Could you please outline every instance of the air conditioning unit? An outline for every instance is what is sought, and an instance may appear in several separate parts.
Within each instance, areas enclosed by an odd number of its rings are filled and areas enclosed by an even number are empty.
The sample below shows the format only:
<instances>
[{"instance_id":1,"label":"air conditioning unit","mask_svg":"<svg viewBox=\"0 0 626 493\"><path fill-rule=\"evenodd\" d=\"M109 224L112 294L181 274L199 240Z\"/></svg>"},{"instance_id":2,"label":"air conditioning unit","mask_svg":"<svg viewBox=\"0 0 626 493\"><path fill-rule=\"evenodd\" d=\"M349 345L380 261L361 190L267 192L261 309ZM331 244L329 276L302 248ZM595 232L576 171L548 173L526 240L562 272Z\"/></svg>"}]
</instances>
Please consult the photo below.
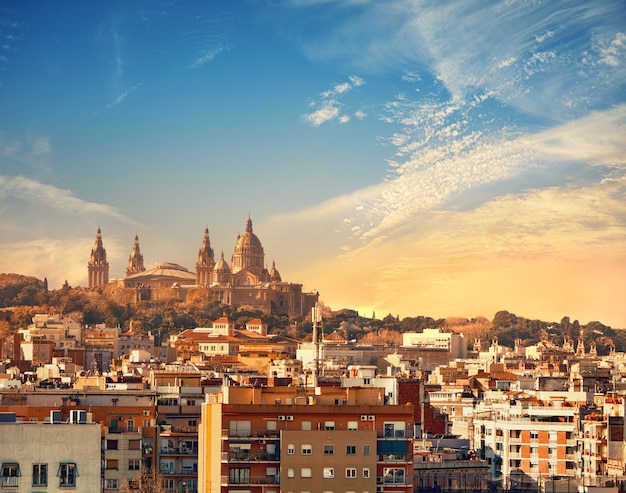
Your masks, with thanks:
<instances>
[{"instance_id":1,"label":"air conditioning unit","mask_svg":"<svg viewBox=\"0 0 626 493\"><path fill-rule=\"evenodd\" d=\"M368 421L373 421L375 420L375 416L373 415L368 415Z\"/></svg>"},{"instance_id":2,"label":"air conditioning unit","mask_svg":"<svg viewBox=\"0 0 626 493\"><path fill-rule=\"evenodd\" d=\"M293 419L294 419L292 415L288 415L287 417L286 415L286 420L289 421L293 421Z\"/></svg>"},{"instance_id":3,"label":"air conditioning unit","mask_svg":"<svg viewBox=\"0 0 626 493\"><path fill-rule=\"evenodd\" d=\"M285 420L285 416L283 415L279 415L278 418L278 420L282 421Z\"/></svg>"},{"instance_id":4,"label":"air conditioning unit","mask_svg":"<svg viewBox=\"0 0 626 493\"><path fill-rule=\"evenodd\" d=\"M360 418L361 421L367 421L367 415L361 415Z\"/></svg>"}]
</instances>

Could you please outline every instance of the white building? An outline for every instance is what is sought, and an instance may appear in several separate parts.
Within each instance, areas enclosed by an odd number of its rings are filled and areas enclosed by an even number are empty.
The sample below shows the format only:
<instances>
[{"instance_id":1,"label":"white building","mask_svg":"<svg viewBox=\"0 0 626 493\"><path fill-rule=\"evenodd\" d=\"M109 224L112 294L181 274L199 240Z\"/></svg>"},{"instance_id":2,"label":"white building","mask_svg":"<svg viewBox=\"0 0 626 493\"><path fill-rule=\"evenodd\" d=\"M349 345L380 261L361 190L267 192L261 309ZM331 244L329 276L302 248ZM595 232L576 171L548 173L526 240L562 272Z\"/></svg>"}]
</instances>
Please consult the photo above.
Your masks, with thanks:
<instances>
[{"instance_id":1,"label":"white building","mask_svg":"<svg viewBox=\"0 0 626 493\"><path fill-rule=\"evenodd\" d=\"M467 354L467 349L463 333L445 332L440 329L434 329L428 328L420 332L409 332L403 333L402 346L408 348L426 351L449 352L457 358L465 358Z\"/></svg>"}]
</instances>

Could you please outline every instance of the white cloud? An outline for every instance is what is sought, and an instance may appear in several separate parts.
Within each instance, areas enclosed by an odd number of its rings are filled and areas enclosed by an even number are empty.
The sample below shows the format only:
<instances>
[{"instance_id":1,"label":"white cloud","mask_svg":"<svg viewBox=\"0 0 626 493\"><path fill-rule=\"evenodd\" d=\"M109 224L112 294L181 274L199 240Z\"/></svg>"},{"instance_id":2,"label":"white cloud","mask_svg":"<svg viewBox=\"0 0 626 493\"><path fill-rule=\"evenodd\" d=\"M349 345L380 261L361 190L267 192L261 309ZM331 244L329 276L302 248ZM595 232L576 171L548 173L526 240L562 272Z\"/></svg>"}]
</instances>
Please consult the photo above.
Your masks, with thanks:
<instances>
[{"instance_id":1,"label":"white cloud","mask_svg":"<svg viewBox=\"0 0 626 493\"><path fill-rule=\"evenodd\" d=\"M315 127L317 127L325 123L334 119L338 118L339 114L339 108L334 100L329 101L325 101L320 108L310 113L303 116L303 120Z\"/></svg>"},{"instance_id":2,"label":"white cloud","mask_svg":"<svg viewBox=\"0 0 626 493\"><path fill-rule=\"evenodd\" d=\"M122 214L115 208L108 205L85 201L74 196L71 191L57 188L22 176L10 177L0 175L0 199L6 199L10 197L20 199L30 203L34 203L42 205L50 209L55 210L72 213L93 213L102 214L120 219L127 222L131 222L127 217Z\"/></svg>"},{"instance_id":3,"label":"white cloud","mask_svg":"<svg viewBox=\"0 0 626 493\"><path fill-rule=\"evenodd\" d=\"M303 121L315 127L317 127L329 121L336 120L340 123L348 123L352 118L346 114L341 114L341 109L344 105L338 102L338 97L343 96L354 87L358 87L364 85L365 81L361 78L357 76L349 76L349 81L335 85L330 89L320 93L321 101L317 102L312 102L311 106L318 109L302 116ZM365 113L361 111L357 111L354 116L359 119L365 118Z\"/></svg>"},{"instance_id":4,"label":"white cloud","mask_svg":"<svg viewBox=\"0 0 626 493\"><path fill-rule=\"evenodd\" d=\"M618 32L608 46L600 46L599 53L600 57L598 61L600 64L604 64L613 67L617 67L624 64L626 57L626 36L624 33Z\"/></svg>"}]
</instances>

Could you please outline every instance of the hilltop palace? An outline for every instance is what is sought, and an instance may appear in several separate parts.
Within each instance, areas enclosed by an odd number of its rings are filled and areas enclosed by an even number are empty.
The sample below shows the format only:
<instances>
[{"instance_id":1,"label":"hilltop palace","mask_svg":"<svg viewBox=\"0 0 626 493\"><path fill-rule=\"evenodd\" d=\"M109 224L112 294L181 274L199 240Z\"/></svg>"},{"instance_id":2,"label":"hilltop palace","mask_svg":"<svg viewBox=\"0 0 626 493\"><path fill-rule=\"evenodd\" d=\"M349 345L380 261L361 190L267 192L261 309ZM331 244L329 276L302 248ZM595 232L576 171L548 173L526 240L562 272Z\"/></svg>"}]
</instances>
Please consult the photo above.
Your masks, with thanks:
<instances>
[{"instance_id":1,"label":"hilltop palace","mask_svg":"<svg viewBox=\"0 0 626 493\"><path fill-rule=\"evenodd\" d=\"M189 299L204 296L209 300L239 307L243 306L269 313L293 315L309 313L319 297L318 293L303 293L302 285L283 281L273 261L270 270L265 267L263 247L258 237L253 233L252 222L248 217L245 233L237 237L230 265L225 261L223 251L217 263L211 247L208 228L205 228L202 244L198 253L195 274L181 265L166 262L146 270L139 245L139 238L135 236L124 279L109 282L109 266L99 227L87 266L89 288L102 288L116 293L120 301L128 303L149 300Z\"/></svg>"}]
</instances>

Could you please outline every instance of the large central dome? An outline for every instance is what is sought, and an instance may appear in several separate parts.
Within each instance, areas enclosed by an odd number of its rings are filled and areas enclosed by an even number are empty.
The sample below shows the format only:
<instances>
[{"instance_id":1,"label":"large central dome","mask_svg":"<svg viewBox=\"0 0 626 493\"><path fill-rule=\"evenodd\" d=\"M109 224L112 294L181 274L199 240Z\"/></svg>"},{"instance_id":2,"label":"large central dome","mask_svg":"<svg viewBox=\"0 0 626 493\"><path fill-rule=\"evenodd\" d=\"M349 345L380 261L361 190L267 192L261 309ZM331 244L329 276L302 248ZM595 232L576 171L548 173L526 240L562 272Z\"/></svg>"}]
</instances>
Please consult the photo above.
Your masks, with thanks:
<instances>
[{"instance_id":1,"label":"large central dome","mask_svg":"<svg viewBox=\"0 0 626 493\"><path fill-rule=\"evenodd\" d=\"M244 269L246 269L258 275L260 275L264 268L264 253L262 245L258 237L253 232L251 219L249 217L246 224L246 230L244 234L237 237L236 243L233 254L231 265L232 273L236 273Z\"/></svg>"}]
</instances>

